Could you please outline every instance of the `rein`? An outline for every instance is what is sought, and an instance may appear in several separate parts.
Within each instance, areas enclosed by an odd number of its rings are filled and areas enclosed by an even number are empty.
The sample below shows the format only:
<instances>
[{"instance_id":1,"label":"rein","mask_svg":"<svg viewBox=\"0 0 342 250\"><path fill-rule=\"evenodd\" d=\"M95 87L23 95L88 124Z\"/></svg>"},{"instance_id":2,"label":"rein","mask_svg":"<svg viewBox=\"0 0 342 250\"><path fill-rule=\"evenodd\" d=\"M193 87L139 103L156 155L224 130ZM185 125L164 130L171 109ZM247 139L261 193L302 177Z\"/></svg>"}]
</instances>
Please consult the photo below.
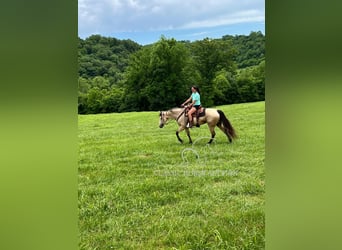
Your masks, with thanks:
<instances>
[{"instance_id":1,"label":"rein","mask_svg":"<svg viewBox=\"0 0 342 250\"><path fill-rule=\"evenodd\" d=\"M186 109L185 107L183 110L178 116L176 120L178 122L179 119L185 111Z\"/></svg>"}]
</instances>

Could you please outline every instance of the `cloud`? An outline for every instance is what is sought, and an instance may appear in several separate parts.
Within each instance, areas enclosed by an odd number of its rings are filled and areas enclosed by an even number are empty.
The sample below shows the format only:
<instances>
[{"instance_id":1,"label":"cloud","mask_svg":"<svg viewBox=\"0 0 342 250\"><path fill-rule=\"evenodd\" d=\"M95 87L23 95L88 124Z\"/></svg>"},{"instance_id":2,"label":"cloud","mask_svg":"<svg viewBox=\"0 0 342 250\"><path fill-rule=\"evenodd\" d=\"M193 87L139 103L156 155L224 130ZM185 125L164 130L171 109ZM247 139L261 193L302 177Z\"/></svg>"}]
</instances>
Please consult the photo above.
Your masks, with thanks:
<instances>
[{"instance_id":1,"label":"cloud","mask_svg":"<svg viewBox=\"0 0 342 250\"><path fill-rule=\"evenodd\" d=\"M260 22L264 21L264 13L257 10L249 10L247 11L243 11L231 14L230 15L216 16L202 20L196 21L192 21L185 24L181 27L179 28L184 28L186 29L193 28L214 27L224 25L228 25L240 23L251 22Z\"/></svg>"},{"instance_id":2,"label":"cloud","mask_svg":"<svg viewBox=\"0 0 342 250\"><path fill-rule=\"evenodd\" d=\"M116 32L148 31L212 27L247 22L264 22L264 0L185 0L86 0L79 0L78 10L79 14L79 33L90 34L97 32L101 34L108 34Z\"/></svg>"}]
</instances>

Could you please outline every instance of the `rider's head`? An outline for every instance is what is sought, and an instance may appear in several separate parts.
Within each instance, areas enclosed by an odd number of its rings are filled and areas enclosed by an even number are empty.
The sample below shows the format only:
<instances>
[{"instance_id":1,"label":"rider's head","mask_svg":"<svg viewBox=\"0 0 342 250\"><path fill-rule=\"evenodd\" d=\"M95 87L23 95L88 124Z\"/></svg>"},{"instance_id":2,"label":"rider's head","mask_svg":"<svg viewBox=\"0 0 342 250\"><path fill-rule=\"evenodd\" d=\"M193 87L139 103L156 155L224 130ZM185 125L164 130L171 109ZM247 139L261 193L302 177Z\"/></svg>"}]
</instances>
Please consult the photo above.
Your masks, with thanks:
<instances>
[{"instance_id":1,"label":"rider's head","mask_svg":"<svg viewBox=\"0 0 342 250\"><path fill-rule=\"evenodd\" d=\"M197 86L193 85L191 89L193 93L194 92L198 92L199 94L199 88Z\"/></svg>"}]
</instances>

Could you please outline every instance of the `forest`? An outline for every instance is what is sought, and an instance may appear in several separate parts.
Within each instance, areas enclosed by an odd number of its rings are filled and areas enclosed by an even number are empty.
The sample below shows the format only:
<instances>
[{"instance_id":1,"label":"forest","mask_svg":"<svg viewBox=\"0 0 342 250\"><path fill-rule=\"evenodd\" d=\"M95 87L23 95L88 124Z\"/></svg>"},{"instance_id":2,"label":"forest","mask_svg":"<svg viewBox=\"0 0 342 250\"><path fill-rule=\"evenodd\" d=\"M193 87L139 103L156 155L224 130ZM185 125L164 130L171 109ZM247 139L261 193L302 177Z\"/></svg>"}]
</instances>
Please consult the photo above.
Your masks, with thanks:
<instances>
[{"instance_id":1,"label":"forest","mask_svg":"<svg viewBox=\"0 0 342 250\"><path fill-rule=\"evenodd\" d=\"M208 107L227 104L261 101L265 99L265 36L259 31L252 32L248 35L226 35L219 39L206 38L202 40L192 41L178 41L173 38L167 38L163 36L155 43L143 46L131 40L124 40L98 35L93 35L85 39L79 38L78 51L79 76L78 81L78 114L87 114L136 111L154 111L163 110L178 106L191 95L190 89L193 84L200 88L202 106Z\"/></svg>"}]
</instances>

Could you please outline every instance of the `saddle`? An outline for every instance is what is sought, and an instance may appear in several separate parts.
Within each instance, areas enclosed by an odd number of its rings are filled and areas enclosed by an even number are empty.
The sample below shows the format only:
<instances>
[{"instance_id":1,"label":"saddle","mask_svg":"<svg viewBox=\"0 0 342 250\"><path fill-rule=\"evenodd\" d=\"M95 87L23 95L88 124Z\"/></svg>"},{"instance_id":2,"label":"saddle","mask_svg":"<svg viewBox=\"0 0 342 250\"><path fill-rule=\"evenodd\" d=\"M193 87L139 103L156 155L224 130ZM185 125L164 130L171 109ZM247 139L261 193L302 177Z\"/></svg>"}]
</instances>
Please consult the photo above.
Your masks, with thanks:
<instances>
[{"instance_id":1,"label":"saddle","mask_svg":"<svg viewBox=\"0 0 342 250\"><path fill-rule=\"evenodd\" d=\"M197 120L201 117L205 116L205 114L206 108L203 108L201 105L197 111L192 114L192 117L197 119ZM187 107L185 111L185 115L186 117L188 116L188 112L190 108L191 107Z\"/></svg>"}]
</instances>

